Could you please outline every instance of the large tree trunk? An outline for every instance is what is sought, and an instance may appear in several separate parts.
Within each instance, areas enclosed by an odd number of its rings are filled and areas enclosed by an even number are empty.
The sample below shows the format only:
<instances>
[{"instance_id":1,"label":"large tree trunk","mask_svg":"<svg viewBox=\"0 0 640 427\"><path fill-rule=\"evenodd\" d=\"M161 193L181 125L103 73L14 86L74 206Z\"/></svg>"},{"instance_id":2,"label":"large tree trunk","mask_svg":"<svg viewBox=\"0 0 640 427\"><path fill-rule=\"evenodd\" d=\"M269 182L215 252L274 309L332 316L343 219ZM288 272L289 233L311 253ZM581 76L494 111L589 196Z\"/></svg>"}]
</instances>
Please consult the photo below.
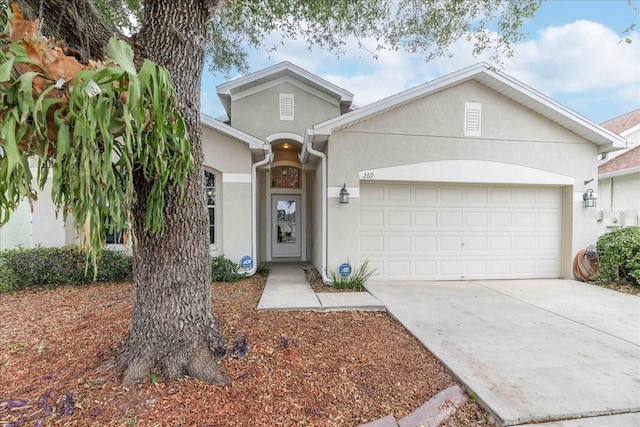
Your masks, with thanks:
<instances>
[{"instance_id":1,"label":"large tree trunk","mask_svg":"<svg viewBox=\"0 0 640 427\"><path fill-rule=\"evenodd\" d=\"M218 368L212 352L219 343L220 335L211 307L209 242L208 237L208 219L205 203L203 180L203 158L200 123L200 86L205 57L205 41L207 21L210 17L211 1L199 0L173 1L159 0L146 2L144 23L134 39L134 49L138 56L148 58L167 68L174 79L181 111L190 135L194 169L185 186L183 200L177 190L166 193L165 215L166 227L163 235L156 235L145 230L145 200L152 183L146 182L141 173L134 176L137 200L134 209L134 273L135 292L131 322L122 357L124 372L123 383L138 382L154 369L169 380L184 374L221 385L227 381Z\"/></svg>"},{"instance_id":2,"label":"large tree trunk","mask_svg":"<svg viewBox=\"0 0 640 427\"><path fill-rule=\"evenodd\" d=\"M211 309L210 270L208 219L204 195L200 115L200 88L205 56L206 27L212 10L219 0L185 0L181 1L145 0L145 14L141 29L133 39L136 59L148 58L167 68L173 77L180 109L190 136L194 171L186 182L182 200L178 191L167 191L164 213L166 225L164 235L155 235L145 229L145 201L152 185L139 173L134 175L136 198L133 215L134 245L134 277L135 291L131 322L121 358L124 383L138 382L154 370L169 380L184 374L212 383L222 384L228 381L220 371L213 352L220 343L221 335ZM101 57L110 36L114 33L89 0L15 0L29 19L38 18L41 3L45 26L42 34L54 34L79 50L89 48L93 57ZM76 11L86 12L86 22Z\"/></svg>"}]
</instances>

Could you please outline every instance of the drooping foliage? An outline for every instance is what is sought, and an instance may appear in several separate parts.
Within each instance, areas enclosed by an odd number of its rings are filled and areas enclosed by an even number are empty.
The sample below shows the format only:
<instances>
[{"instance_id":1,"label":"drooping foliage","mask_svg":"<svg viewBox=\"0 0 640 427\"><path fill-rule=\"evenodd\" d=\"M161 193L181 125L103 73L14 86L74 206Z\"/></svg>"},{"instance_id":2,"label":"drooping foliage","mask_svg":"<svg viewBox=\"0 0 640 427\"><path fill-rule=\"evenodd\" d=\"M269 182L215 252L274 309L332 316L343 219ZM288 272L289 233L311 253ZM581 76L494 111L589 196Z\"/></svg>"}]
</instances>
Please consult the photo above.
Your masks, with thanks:
<instances>
[{"instance_id":1,"label":"drooping foliage","mask_svg":"<svg viewBox=\"0 0 640 427\"><path fill-rule=\"evenodd\" d=\"M12 10L1 11L0 20L1 34L0 66L0 222L5 223L14 209L23 199L30 203L37 199L37 193L32 187L31 161L37 163L37 182L43 188L48 176L52 177L51 197L61 215L73 214L75 229L84 230L84 243L89 254L95 258L103 249L105 226L125 231L130 229L130 213L134 192L132 176L135 168L141 168L153 188L146 201L146 226L154 232L161 232L163 228L164 189L174 186L181 186L191 169L190 146L184 123L176 108L175 91L170 77L166 70L147 59L137 71L131 48L124 41L113 39L108 43L108 61L82 65L74 57L66 56L63 45L37 35L38 21L25 21L17 6L12 5Z\"/></svg>"}]
</instances>

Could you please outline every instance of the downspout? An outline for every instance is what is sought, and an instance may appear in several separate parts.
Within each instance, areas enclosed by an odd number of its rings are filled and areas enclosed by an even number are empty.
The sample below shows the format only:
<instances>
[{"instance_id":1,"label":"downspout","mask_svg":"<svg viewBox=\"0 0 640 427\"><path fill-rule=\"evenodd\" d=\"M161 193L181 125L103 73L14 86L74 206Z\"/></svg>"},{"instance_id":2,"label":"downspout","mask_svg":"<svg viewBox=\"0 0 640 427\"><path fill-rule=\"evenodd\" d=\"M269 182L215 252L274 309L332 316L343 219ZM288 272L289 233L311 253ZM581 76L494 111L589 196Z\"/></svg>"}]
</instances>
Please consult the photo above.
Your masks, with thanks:
<instances>
[{"instance_id":1,"label":"downspout","mask_svg":"<svg viewBox=\"0 0 640 427\"><path fill-rule=\"evenodd\" d=\"M252 164L251 191L252 215L252 254L253 264L252 268L243 273L247 277L251 276L256 273L258 266L256 261L257 257L257 223L258 219L257 196L257 168L269 163L272 161L273 154L271 145L270 144L262 149L265 151L265 158Z\"/></svg>"},{"instance_id":2,"label":"downspout","mask_svg":"<svg viewBox=\"0 0 640 427\"><path fill-rule=\"evenodd\" d=\"M330 284L331 280L327 275L327 204L327 161L326 156L323 152L313 149L312 142L314 133L312 129L308 129L306 133L303 147L303 151L300 156L302 161L305 149L310 154L320 158L321 163L322 177L322 241L321 246L322 253L321 268L320 272L321 272L322 279L325 284Z\"/></svg>"}]
</instances>

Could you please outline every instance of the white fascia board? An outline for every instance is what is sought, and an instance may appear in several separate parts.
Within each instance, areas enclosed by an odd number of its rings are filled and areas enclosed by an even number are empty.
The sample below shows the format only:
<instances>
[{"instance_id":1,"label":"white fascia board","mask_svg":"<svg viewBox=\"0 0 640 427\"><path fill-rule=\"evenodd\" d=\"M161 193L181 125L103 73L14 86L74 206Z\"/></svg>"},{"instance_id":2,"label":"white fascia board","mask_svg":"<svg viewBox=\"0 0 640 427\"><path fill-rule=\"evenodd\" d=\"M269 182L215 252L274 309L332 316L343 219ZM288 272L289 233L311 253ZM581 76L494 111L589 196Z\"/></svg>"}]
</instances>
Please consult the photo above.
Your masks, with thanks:
<instances>
[{"instance_id":1,"label":"white fascia board","mask_svg":"<svg viewBox=\"0 0 640 427\"><path fill-rule=\"evenodd\" d=\"M353 101L353 94L348 91L313 74L287 61L280 63L253 73L248 74L244 76L233 79L216 87L218 94L229 94L236 88L260 79L267 78L271 75L287 70L314 84L319 86L337 95L341 101Z\"/></svg>"},{"instance_id":2,"label":"white fascia board","mask_svg":"<svg viewBox=\"0 0 640 427\"><path fill-rule=\"evenodd\" d=\"M634 126L621 132L620 135L624 137L626 137L637 131L640 131L640 124L638 124Z\"/></svg>"},{"instance_id":3,"label":"white fascia board","mask_svg":"<svg viewBox=\"0 0 640 427\"><path fill-rule=\"evenodd\" d=\"M265 142L253 136L234 128L224 123L218 121L211 117L201 113L201 124L228 136L246 144L249 148L262 150Z\"/></svg>"},{"instance_id":4,"label":"white fascia board","mask_svg":"<svg viewBox=\"0 0 640 427\"><path fill-rule=\"evenodd\" d=\"M640 167L634 167L636 168L632 168L621 170L615 171L598 175L598 179L604 179L616 177L621 176L628 175L636 173L640 173Z\"/></svg>"}]
</instances>

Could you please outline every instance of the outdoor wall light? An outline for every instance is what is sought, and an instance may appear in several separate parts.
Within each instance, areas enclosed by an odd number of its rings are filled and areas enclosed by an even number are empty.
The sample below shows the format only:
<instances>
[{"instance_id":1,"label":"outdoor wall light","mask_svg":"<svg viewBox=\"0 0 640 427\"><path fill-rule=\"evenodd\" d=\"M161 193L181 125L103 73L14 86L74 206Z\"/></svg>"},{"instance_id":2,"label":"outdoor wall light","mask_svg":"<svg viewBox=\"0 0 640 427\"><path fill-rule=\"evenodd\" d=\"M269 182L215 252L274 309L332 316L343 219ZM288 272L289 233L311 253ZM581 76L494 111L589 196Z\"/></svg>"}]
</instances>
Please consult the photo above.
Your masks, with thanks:
<instances>
[{"instance_id":1,"label":"outdoor wall light","mask_svg":"<svg viewBox=\"0 0 640 427\"><path fill-rule=\"evenodd\" d=\"M346 188L346 183L345 183L340 191L340 203L347 204L349 203L349 194L350 194Z\"/></svg>"},{"instance_id":2,"label":"outdoor wall light","mask_svg":"<svg viewBox=\"0 0 640 427\"><path fill-rule=\"evenodd\" d=\"M583 195L583 199L584 207L596 207L597 205L597 198L593 196L593 189L587 189Z\"/></svg>"}]
</instances>

